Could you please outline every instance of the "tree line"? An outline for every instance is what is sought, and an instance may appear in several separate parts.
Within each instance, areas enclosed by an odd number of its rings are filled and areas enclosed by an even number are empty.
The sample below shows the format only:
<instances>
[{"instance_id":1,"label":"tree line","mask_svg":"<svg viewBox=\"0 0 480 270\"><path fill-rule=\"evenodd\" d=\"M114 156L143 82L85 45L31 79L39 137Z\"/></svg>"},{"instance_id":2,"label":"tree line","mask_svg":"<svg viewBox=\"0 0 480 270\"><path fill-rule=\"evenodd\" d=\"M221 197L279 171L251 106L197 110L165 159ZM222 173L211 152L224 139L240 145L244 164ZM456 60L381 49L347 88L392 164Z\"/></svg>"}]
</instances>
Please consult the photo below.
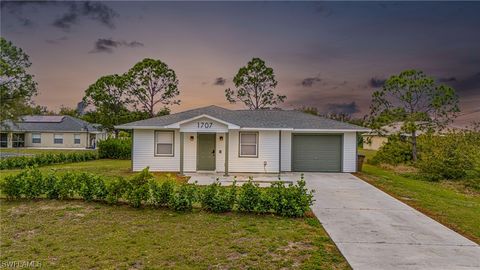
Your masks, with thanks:
<instances>
[{"instance_id":1,"label":"tree line","mask_svg":"<svg viewBox=\"0 0 480 270\"><path fill-rule=\"evenodd\" d=\"M92 108L81 117L87 121L101 124L107 131L114 131L114 126L133 121L169 114L171 106L180 104L178 79L174 70L160 60L146 58L137 63L123 74L114 74L101 77L87 88L82 102L84 106ZM444 128L453 121L459 112L458 97L454 89L418 70L406 70L387 79L382 87L373 92L369 114L360 119L355 119L347 114L327 114L323 116L337 120L370 127L381 133L381 127L395 121L403 121L402 131L411 134L412 154L414 161L417 157L416 139L420 131L430 131ZM30 113L49 113L45 107L33 105L32 99L37 93L37 84L27 70L32 65L27 54L2 37L0 41L0 67L0 91L1 105L0 120L3 124L7 120L16 120L19 116ZM270 109L275 108L285 102L287 96L276 93L277 82L274 71L261 58L253 58L245 66L241 67L233 79L234 88L225 89L225 99L231 103L241 102L250 110ZM319 110L311 106L298 109L316 115L320 115ZM61 114L76 115L75 110L64 106L60 111Z\"/></svg>"}]
</instances>

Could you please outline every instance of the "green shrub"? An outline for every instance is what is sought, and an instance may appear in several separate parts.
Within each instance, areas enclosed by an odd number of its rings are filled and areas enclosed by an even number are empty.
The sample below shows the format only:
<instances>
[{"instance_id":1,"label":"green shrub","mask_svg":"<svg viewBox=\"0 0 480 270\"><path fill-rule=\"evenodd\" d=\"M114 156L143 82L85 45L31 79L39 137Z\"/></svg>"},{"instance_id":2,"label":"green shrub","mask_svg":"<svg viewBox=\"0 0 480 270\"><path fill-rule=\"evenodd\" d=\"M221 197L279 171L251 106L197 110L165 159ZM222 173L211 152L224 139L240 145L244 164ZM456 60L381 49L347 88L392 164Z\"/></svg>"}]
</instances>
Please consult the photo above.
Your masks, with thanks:
<instances>
[{"instance_id":1,"label":"green shrub","mask_svg":"<svg viewBox=\"0 0 480 270\"><path fill-rule=\"evenodd\" d=\"M250 178L249 181L245 183L241 186L237 200L238 208L240 211L247 212L253 212L257 211L261 208L265 208L266 207L261 207L262 197L262 192L258 184L254 183ZM262 212L266 210L263 209Z\"/></svg>"},{"instance_id":2,"label":"green shrub","mask_svg":"<svg viewBox=\"0 0 480 270\"><path fill-rule=\"evenodd\" d=\"M231 187L227 188L226 187L222 187L220 183L217 178L217 181L202 189L200 196L200 202L203 209L208 211L215 212L227 212L232 210L236 200L236 190L235 181Z\"/></svg>"},{"instance_id":3,"label":"green shrub","mask_svg":"<svg viewBox=\"0 0 480 270\"><path fill-rule=\"evenodd\" d=\"M167 206L173 195L175 187L175 182L174 182L170 180L163 182L160 184L155 181L157 180L151 180L150 182L151 200L153 205L158 206Z\"/></svg>"},{"instance_id":4,"label":"green shrub","mask_svg":"<svg viewBox=\"0 0 480 270\"><path fill-rule=\"evenodd\" d=\"M132 144L132 140L128 138L126 139L122 139L108 138L110 139L103 140L98 143L99 153L99 158L120 159L131 159Z\"/></svg>"},{"instance_id":5,"label":"green shrub","mask_svg":"<svg viewBox=\"0 0 480 270\"><path fill-rule=\"evenodd\" d=\"M67 173L60 177L60 178L56 183L56 190L58 190L58 197L63 200L66 199L72 199L78 192L79 194L79 186L77 180L77 178L75 174L71 172L67 172Z\"/></svg>"},{"instance_id":6,"label":"green shrub","mask_svg":"<svg viewBox=\"0 0 480 270\"><path fill-rule=\"evenodd\" d=\"M126 199L130 205L137 208L141 206L143 202L146 202L149 198L149 186L148 184L151 179L153 179L153 175L149 171L148 167L138 174L132 177L129 181L129 185L127 186Z\"/></svg>"},{"instance_id":7,"label":"green shrub","mask_svg":"<svg viewBox=\"0 0 480 270\"><path fill-rule=\"evenodd\" d=\"M107 185L106 187L105 181L103 177L98 175L94 175L94 180L93 178L94 184L94 198L97 200L101 201L105 201L108 194Z\"/></svg>"},{"instance_id":8,"label":"green shrub","mask_svg":"<svg viewBox=\"0 0 480 270\"><path fill-rule=\"evenodd\" d=\"M23 185L19 178L15 175L8 175L3 181L1 186L2 192L6 195L7 199L17 199L21 198Z\"/></svg>"},{"instance_id":9,"label":"green shrub","mask_svg":"<svg viewBox=\"0 0 480 270\"><path fill-rule=\"evenodd\" d=\"M0 159L0 170L11 169L22 169L33 166L43 166L53 164L67 163L94 160L98 159L98 154L94 151L84 151L80 152L74 152L66 154L62 153L56 154L51 153L41 154L33 156L27 156L9 157Z\"/></svg>"},{"instance_id":10,"label":"green shrub","mask_svg":"<svg viewBox=\"0 0 480 270\"><path fill-rule=\"evenodd\" d=\"M193 204L196 200L196 185L192 185L184 184L176 188L169 202L168 206L173 210L181 212L186 211L191 211L193 207Z\"/></svg>"},{"instance_id":11,"label":"green shrub","mask_svg":"<svg viewBox=\"0 0 480 270\"><path fill-rule=\"evenodd\" d=\"M44 184L45 194L48 199L58 199L59 197L59 184L56 182L60 181L54 172L51 172L44 176Z\"/></svg>"},{"instance_id":12,"label":"green shrub","mask_svg":"<svg viewBox=\"0 0 480 270\"><path fill-rule=\"evenodd\" d=\"M370 161L370 163L375 164L386 163L384 164L396 165L410 162L412 159L412 148L410 143L401 139L400 137L396 136L390 136L385 144L379 149L375 155Z\"/></svg>"},{"instance_id":13,"label":"green shrub","mask_svg":"<svg viewBox=\"0 0 480 270\"><path fill-rule=\"evenodd\" d=\"M272 207L277 214L282 216L295 217L303 217L313 203L313 191L309 191L306 187L306 183L303 177L295 184L290 184L287 186L281 182L273 183L269 192L271 194L272 202Z\"/></svg>"},{"instance_id":14,"label":"green shrub","mask_svg":"<svg viewBox=\"0 0 480 270\"><path fill-rule=\"evenodd\" d=\"M468 175L471 177L478 177L480 169L480 137L478 133L470 132L461 132L459 133L451 133L440 136L436 136L432 135L423 137L420 141L422 151L421 156L416 165L420 170L424 177L430 180L451 179L459 179L464 178Z\"/></svg>"},{"instance_id":15,"label":"green shrub","mask_svg":"<svg viewBox=\"0 0 480 270\"><path fill-rule=\"evenodd\" d=\"M94 199L95 189L95 185L94 181L93 176L87 173L82 173L77 176L77 180L79 184L80 187L79 194L86 202L91 201Z\"/></svg>"},{"instance_id":16,"label":"green shrub","mask_svg":"<svg viewBox=\"0 0 480 270\"><path fill-rule=\"evenodd\" d=\"M31 199L40 197L43 193L43 177L40 171L36 167L28 168L17 175L20 180L22 187L22 193L27 199Z\"/></svg>"},{"instance_id":17,"label":"green shrub","mask_svg":"<svg viewBox=\"0 0 480 270\"><path fill-rule=\"evenodd\" d=\"M117 178L109 183L106 187L107 193L106 197L106 201L111 204L117 204L120 199L124 197L126 192L127 192L129 184L123 177L117 177Z\"/></svg>"}]
</instances>

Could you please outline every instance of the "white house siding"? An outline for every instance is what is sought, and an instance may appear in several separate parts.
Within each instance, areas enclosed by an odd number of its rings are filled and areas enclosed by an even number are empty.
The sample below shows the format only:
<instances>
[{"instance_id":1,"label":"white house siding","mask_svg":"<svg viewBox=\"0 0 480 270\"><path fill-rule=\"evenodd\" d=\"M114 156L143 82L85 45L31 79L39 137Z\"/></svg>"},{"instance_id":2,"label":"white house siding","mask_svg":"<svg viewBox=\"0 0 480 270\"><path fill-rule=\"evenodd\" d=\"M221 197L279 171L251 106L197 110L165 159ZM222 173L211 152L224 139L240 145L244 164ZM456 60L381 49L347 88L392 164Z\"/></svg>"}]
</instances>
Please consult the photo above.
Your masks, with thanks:
<instances>
[{"instance_id":1,"label":"white house siding","mask_svg":"<svg viewBox=\"0 0 480 270\"><path fill-rule=\"evenodd\" d=\"M180 171L180 135L178 131L179 130L175 130L174 143L174 157L160 157L154 155L154 130L134 130L133 157L133 171L139 171L143 169L148 166L153 171Z\"/></svg>"},{"instance_id":2,"label":"white house siding","mask_svg":"<svg viewBox=\"0 0 480 270\"><path fill-rule=\"evenodd\" d=\"M183 132L205 132L210 133L221 132L225 132L228 130L227 125L208 118L207 117L203 117L198 119L197 119L180 125L180 130ZM205 124L209 124L206 127Z\"/></svg>"},{"instance_id":3,"label":"white house siding","mask_svg":"<svg viewBox=\"0 0 480 270\"><path fill-rule=\"evenodd\" d=\"M279 171L279 135L278 131L258 131L259 135L258 157L239 157L239 131L233 130L229 132L229 172L243 172L266 173L274 173ZM267 164L264 166L264 161Z\"/></svg>"},{"instance_id":4,"label":"white house siding","mask_svg":"<svg viewBox=\"0 0 480 270\"><path fill-rule=\"evenodd\" d=\"M216 136L216 171L219 172L224 172L225 170L225 133L217 133ZM223 137L223 140L221 141L220 142L220 137Z\"/></svg>"},{"instance_id":5,"label":"white house siding","mask_svg":"<svg viewBox=\"0 0 480 270\"><path fill-rule=\"evenodd\" d=\"M357 140L356 136L356 132L346 132L344 133L343 142L343 172L355 172L356 170L356 161L357 149L356 144L357 146L356 140Z\"/></svg>"},{"instance_id":6,"label":"white house siding","mask_svg":"<svg viewBox=\"0 0 480 270\"><path fill-rule=\"evenodd\" d=\"M185 133L184 134L184 171L187 172L195 172L196 170L197 159L196 155L197 155L196 149L197 143L197 133L195 132L187 132ZM190 139L191 136L193 136L193 140Z\"/></svg>"},{"instance_id":7,"label":"white house siding","mask_svg":"<svg viewBox=\"0 0 480 270\"><path fill-rule=\"evenodd\" d=\"M281 141L281 171L283 171L287 172L291 171L291 149L292 135L291 137L292 132L290 131L282 131L281 134L282 134Z\"/></svg>"}]
</instances>

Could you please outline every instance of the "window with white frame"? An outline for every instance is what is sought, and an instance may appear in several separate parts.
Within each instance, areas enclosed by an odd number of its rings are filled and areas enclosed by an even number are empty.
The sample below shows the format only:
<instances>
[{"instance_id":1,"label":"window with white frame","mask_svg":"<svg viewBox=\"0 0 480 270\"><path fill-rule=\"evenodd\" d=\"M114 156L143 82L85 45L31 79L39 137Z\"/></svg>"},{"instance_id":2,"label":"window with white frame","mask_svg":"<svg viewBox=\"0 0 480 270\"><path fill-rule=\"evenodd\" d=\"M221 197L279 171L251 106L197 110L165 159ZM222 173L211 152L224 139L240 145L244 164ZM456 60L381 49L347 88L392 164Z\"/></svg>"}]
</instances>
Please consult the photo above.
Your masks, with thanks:
<instances>
[{"instance_id":1,"label":"window with white frame","mask_svg":"<svg viewBox=\"0 0 480 270\"><path fill-rule=\"evenodd\" d=\"M254 132L240 132L239 147L239 156L242 157L258 157L258 133Z\"/></svg>"},{"instance_id":2,"label":"window with white frame","mask_svg":"<svg viewBox=\"0 0 480 270\"><path fill-rule=\"evenodd\" d=\"M172 131L156 131L155 134L155 155L160 156L174 156L174 132Z\"/></svg>"},{"instance_id":3,"label":"window with white frame","mask_svg":"<svg viewBox=\"0 0 480 270\"><path fill-rule=\"evenodd\" d=\"M74 144L80 144L81 142L80 134L74 134Z\"/></svg>"},{"instance_id":4,"label":"window with white frame","mask_svg":"<svg viewBox=\"0 0 480 270\"><path fill-rule=\"evenodd\" d=\"M40 144L41 142L41 134L39 133L32 133L32 143L36 144Z\"/></svg>"},{"instance_id":5,"label":"window with white frame","mask_svg":"<svg viewBox=\"0 0 480 270\"><path fill-rule=\"evenodd\" d=\"M54 134L54 144L63 144L63 134Z\"/></svg>"}]
</instances>

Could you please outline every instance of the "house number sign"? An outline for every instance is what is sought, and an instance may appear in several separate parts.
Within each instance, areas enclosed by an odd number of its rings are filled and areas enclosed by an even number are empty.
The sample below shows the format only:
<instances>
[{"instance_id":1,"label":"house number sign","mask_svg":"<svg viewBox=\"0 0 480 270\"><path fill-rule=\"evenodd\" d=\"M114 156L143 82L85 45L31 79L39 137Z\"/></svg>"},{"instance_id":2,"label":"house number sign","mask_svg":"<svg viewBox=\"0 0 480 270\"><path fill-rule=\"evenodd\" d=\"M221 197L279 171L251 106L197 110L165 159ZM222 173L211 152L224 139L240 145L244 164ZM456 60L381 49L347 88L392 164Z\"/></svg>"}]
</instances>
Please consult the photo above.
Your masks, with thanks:
<instances>
[{"instance_id":1,"label":"house number sign","mask_svg":"<svg viewBox=\"0 0 480 270\"><path fill-rule=\"evenodd\" d=\"M213 124L212 122L197 122L197 127L201 129L208 129L212 128Z\"/></svg>"}]
</instances>

